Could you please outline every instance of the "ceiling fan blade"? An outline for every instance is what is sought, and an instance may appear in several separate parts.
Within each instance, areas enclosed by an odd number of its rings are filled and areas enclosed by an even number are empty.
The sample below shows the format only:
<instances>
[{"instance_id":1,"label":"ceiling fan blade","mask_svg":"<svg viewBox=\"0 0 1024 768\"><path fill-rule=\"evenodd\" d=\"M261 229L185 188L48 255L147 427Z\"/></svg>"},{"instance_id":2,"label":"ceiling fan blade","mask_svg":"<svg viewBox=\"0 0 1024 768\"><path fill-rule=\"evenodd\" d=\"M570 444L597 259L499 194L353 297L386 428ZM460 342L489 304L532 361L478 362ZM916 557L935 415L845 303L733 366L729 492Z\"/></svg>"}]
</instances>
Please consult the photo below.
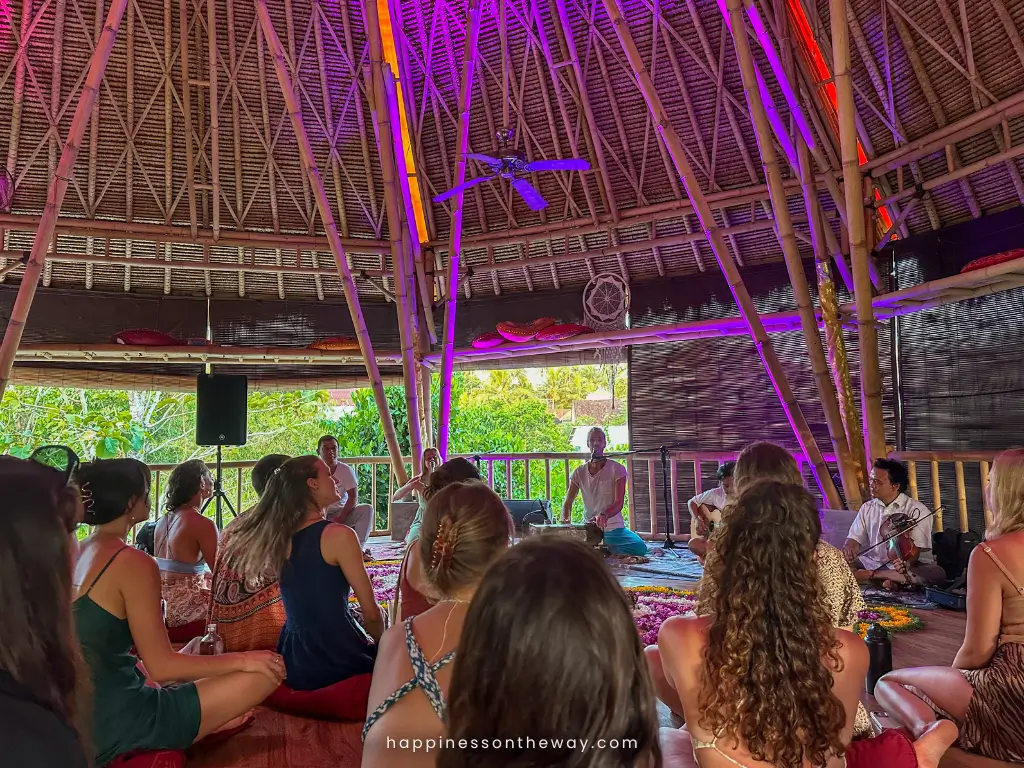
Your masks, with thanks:
<instances>
[{"instance_id":1,"label":"ceiling fan blade","mask_svg":"<svg viewBox=\"0 0 1024 768\"><path fill-rule=\"evenodd\" d=\"M467 153L465 157L477 160L488 165L502 166L502 160L487 155L476 153Z\"/></svg>"},{"instance_id":2,"label":"ceiling fan blade","mask_svg":"<svg viewBox=\"0 0 1024 768\"><path fill-rule=\"evenodd\" d=\"M485 182L493 180L496 176L491 176L474 178L443 193L433 198L434 202L440 203L460 192Z\"/></svg>"},{"instance_id":3,"label":"ceiling fan blade","mask_svg":"<svg viewBox=\"0 0 1024 768\"><path fill-rule=\"evenodd\" d=\"M547 202L539 192L530 182L523 178L517 178L512 180L512 185L531 209L537 211L542 210L547 207Z\"/></svg>"},{"instance_id":4,"label":"ceiling fan blade","mask_svg":"<svg viewBox=\"0 0 1024 768\"><path fill-rule=\"evenodd\" d=\"M526 170L531 172L538 171L585 171L590 169L590 163L584 159L574 158L566 158L568 159L544 160L539 160L531 162L526 165Z\"/></svg>"}]
</instances>

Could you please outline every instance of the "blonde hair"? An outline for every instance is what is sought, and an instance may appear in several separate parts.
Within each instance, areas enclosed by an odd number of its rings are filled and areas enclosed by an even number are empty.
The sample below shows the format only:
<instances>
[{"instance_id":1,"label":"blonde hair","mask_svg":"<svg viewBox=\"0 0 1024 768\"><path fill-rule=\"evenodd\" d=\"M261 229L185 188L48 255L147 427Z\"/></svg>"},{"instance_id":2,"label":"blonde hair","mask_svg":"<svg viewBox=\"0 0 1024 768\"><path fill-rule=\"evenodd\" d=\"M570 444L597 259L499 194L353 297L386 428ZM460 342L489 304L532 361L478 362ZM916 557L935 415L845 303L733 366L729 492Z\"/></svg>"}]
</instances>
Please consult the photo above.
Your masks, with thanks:
<instances>
[{"instance_id":1,"label":"blonde hair","mask_svg":"<svg viewBox=\"0 0 1024 768\"><path fill-rule=\"evenodd\" d=\"M448 597L462 589L478 582L492 562L507 549L514 532L512 520L503 502L489 487L478 481L452 483L431 496L424 513L419 547L428 582L442 595Z\"/></svg>"},{"instance_id":2,"label":"blonde hair","mask_svg":"<svg viewBox=\"0 0 1024 768\"><path fill-rule=\"evenodd\" d=\"M992 521L985 533L988 539L1024 530L1024 448L1014 448L1002 452L994 461L990 478L989 500L993 513Z\"/></svg>"}]
</instances>

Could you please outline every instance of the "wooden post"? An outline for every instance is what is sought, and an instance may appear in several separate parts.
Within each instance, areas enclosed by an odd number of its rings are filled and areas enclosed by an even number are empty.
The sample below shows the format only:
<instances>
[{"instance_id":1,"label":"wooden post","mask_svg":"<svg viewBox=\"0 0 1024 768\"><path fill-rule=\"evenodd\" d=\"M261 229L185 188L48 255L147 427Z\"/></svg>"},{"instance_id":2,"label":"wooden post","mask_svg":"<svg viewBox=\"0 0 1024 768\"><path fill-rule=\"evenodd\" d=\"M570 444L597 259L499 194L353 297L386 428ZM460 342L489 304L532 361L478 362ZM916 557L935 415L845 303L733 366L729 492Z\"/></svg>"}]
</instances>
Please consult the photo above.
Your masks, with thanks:
<instances>
[{"instance_id":1,"label":"wooden post","mask_svg":"<svg viewBox=\"0 0 1024 768\"><path fill-rule=\"evenodd\" d=\"M16 353L22 337L39 279L44 267L48 250L55 241L55 229L63 200L72 175L82 139L95 103L106 66L127 4L127 0L112 0L103 29L91 58L89 68L67 137L62 150L59 162L50 183L45 209L40 219L31 250L0 348L0 398L10 380Z\"/></svg>"},{"instance_id":2,"label":"wooden post","mask_svg":"<svg viewBox=\"0 0 1024 768\"><path fill-rule=\"evenodd\" d=\"M314 194L319 214L324 225L331 250L336 262L356 335L378 409L393 468L400 484L405 484L408 479L387 401L382 380L362 312L356 287L347 258L302 119L296 95L288 70L288 65L283 47L274 27L265 0L256 0L257 14L274 63L275 69L299 148L300 156Z\"/></svg>"},{"instance_id":3,"label":"wooden post","mask_svg":"<svg viewBox=\"0 0 1024 768\"><path fill-rule=\"evenodd\" d=\"M794 293L794 297L820 400L833 446L844 488L858 490L856 469L853 463L836 396L836 391L830 378L807 280L796 240L781 173L772 137L771 128L758 86L743 13L743 0L727 0L727 6L743 84L765 172L776 223L777 234L781 245ZM853 509L859 509L860 504L858 499ZM802 137L797 133L797 139L803 143Z\"/></svg>"},{"instance_id":4,"label":"wooden post","mask_svg":"<svg viewBox=\"0 0 1024 768\"><path fill-rule=\"evenodd\" d=\"M419 387L415 365L411 321L410 298L414 306L415 295L409 297L409 282L407 272L407 243L404 238L405 226L404 208L399 191L397 177L396 145L401 146L401 133L396 98L393 113L385 82L383 50L376 0L364 0L364 10L371 65L371 112L376 126L378 153L381 165L394 275L395 304L398 315L407 416L413 474L417 475L421 472L422 444L419 415L418 394Z\"/></svg>"},{"instance_id":5,"label":"wooden post","mask_svg":"<svg viewBox=\"0 0 1024 768\"><path fill-rule=\"evenodd\" d=\"M454 341L461 249L463 206L464 195L461 191L451 198L452 216L446 280L445 307L442 338L442 358L437 446L442 456L448 455L454 351ZM453 186L461 185L465 181L466 157L468 146L469 118L473 81L478 51L478 39L480 27L480 0L468 0L466 35L459 100L456 159Z\"/></svg>"},{"instance_id":6,"label":"wooden post","mask_svg":"<svg viewBox=\"0 0 1024 768\"><path fill-rule=\"evenodd\" d=\"M839 127L849 239L856 302L861 378L861 393L865 432L865 455L869 462L886 455L877 332L872 303L872 287L869 269L870 255L866 247L864 206L857 146L856 116L851 71L847 0L830 0L833 59L833 80L837 91Z\"/></svg>"},{"instance_id":7,"label":"wooden post","mask_svg":"<svg viewBox=\"0 0 1024 768\"><path fill-rule=\"evenodd\" d=\"M615 0L604 0L605 7L610 17L640 89L651 112L656 129L661 136L686 189L705 234L753 339L756 348L794 431L801 450L812 464L816 480L827 503L839 505L839 498L827 466L786 377L778 357L761 321L697 179L687 159L679 138L666 115L663 106L626 23Z\"/></svg>"}]
</instances>

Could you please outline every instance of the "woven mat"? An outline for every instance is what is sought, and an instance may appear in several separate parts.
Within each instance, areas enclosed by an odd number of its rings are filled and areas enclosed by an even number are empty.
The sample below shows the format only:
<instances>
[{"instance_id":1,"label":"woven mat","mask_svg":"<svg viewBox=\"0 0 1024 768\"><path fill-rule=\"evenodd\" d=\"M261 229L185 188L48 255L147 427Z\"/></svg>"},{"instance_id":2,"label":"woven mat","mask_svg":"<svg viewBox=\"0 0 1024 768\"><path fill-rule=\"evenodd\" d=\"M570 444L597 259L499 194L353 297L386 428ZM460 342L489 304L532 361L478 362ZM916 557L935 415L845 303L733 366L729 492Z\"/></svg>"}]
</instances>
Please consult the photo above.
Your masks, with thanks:
<instances>
[{"instance_id":1,"label":"woven mat","mask_svg":"<svg viewBox=\"0 0 1024 768\"><path fill-rule=\"evenodd\" d=\"M703 569L696 556L685 547L667 550L657 545L649 545L648 557L610 556L605 560L617 575L635 575L639 577L643 574L662 577L677 578L688 581L699 581L703 575Z\"/></svg>"}]
</instances>

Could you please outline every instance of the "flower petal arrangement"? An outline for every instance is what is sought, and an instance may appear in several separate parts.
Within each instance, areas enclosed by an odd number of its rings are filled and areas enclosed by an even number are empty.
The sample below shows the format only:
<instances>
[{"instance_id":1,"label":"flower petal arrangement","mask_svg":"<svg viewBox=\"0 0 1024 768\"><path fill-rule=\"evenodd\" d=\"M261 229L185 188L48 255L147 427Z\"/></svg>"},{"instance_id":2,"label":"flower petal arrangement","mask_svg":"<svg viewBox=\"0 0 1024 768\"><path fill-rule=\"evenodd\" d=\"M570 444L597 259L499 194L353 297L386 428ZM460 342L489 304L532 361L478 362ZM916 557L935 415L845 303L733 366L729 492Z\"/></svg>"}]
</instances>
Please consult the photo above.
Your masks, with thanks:
<instances>
[{"instance_id":1,"label":"flower petal arrangement","mask_svg":"<svg viewBox=\"0 0 1024 768\"><path fill-rule=\"evenodd\" d=\"M854 623L853 631L863 638L871 624L878 623L890 632L911 632L923 628L924 624L920 617L908 609L896 606L876 605L869 605L866 610L858 612L858 620Z\"/></svg>"}]
</instances>

